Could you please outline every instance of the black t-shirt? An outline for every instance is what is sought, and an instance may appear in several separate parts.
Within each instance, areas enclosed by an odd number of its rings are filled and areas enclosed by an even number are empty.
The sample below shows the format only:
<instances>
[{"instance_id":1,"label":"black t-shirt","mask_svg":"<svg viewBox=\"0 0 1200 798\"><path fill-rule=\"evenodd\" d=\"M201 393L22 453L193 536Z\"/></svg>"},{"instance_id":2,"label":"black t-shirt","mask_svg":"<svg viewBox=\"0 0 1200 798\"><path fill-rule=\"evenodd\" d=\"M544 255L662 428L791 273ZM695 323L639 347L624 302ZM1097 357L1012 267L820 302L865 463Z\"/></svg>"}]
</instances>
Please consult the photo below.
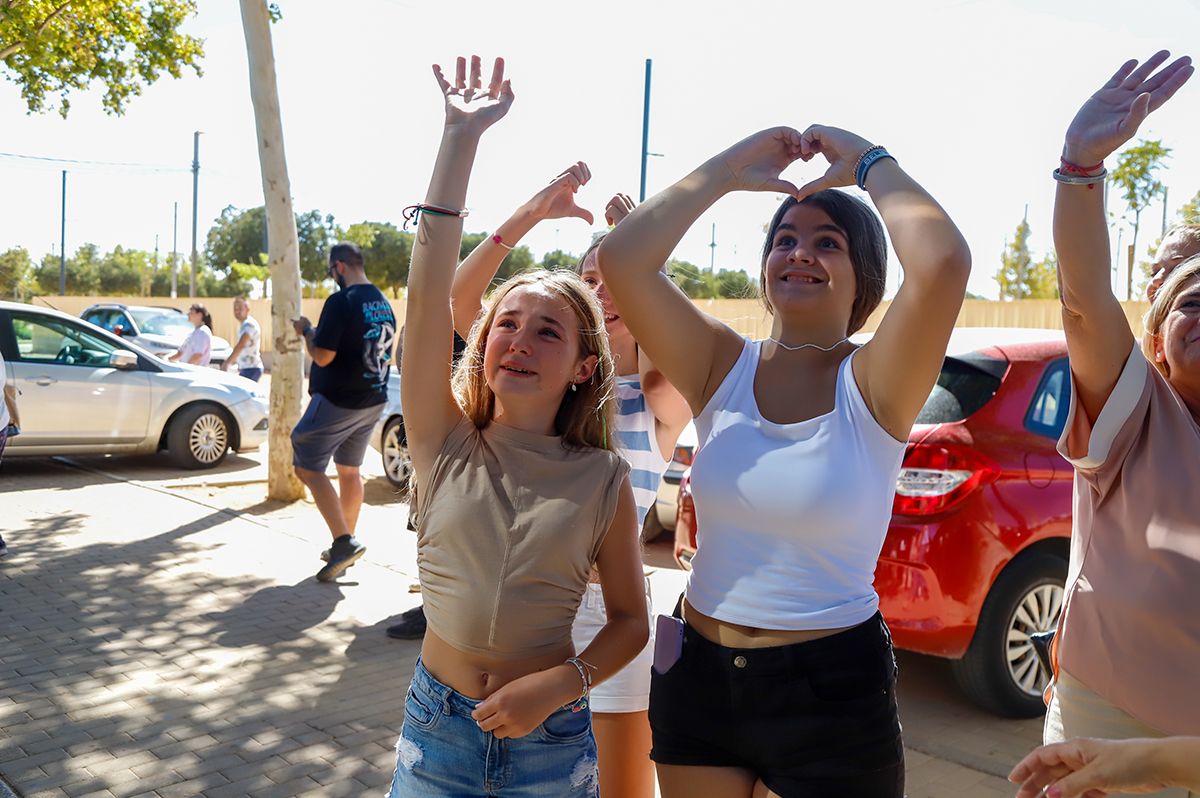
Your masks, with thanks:
<instances>
[{"instance_id":1,"label":"black t-shirt","mask_svg":"<svg viewBox=\"0 0 1200 798\"><path fill-rule=\"evenodd\" d=\"M388 376L391 362L396 325L395 316L386 298L373 284L356 284L338 291L325 301L312 343L316 347L335 351L336 355L330 364L324 367L312 363L309 387L310 394L319 394L338 407L361 409L386 402Z\"/></svg>"}]
</instances>

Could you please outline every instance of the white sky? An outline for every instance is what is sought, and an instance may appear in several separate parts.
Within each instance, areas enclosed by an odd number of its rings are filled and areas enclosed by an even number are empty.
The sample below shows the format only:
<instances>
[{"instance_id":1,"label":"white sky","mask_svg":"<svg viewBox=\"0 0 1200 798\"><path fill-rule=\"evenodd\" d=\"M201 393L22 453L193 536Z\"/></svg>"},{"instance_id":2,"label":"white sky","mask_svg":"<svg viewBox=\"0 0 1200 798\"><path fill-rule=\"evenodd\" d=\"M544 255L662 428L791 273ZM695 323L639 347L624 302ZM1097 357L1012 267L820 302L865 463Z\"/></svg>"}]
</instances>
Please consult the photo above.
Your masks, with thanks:
<instances>
[{"instance_id":1,"label":"white sky","mask_svg":"<svg viewBox=\"0 0 1200 798\"><path fill-rule=\"evenodd\" d=\"M362 220L400 220L400 209L422 198L440 131L441 100L428 66L462 54L505 55L517 100L507 119L487 133L469 193L468 231L492 230L523 200L575 159L587 160L595 176L579 197L598 217L612 192L638 193L645 58L653 58L650 146L648 196L744 135L767 126L819 123L845 127L884 145L945 206L964 232L975 254L971 291L995 297L998 257L1028 204L1035 256L1050 247L1051 178L1066 125L1080 103L1127 57L1143 58L1162 47L1184 55L1200 27L1200 0L1153 0L1138 7L1113 0L916 0L827 4L806 3L621 0L590 4L521 0L500 5L469 0L449 5L413 0L281 0L285 19L273 29L289 168L296 208L332 213L343 226ZM179 248L190 247L192 130L201 130L200 239L224 206L252 207L263 202L238 3L206 0L187 30L206 39L205 76L161 80L131 103L125 117L105 117L97 91L73 96L71 117L27 115L15 86L0 82L0 153L167 166L171 171L48 163L0 156L0 249L25 245L38 258L59 242L61 169L68 169L67 250L90 240L106 251L115 245L170 251L173 202L179 202ZM726 197L699 220L675 254L707 267L712 223L716 225L716 267L756 269L764 226L777 202L773 195L739 194ZM1170 216L1200 188L1200 98L1200 79L1193 79L1170 104L1151 116L1141 135L1161 138L1175 153L1162 177L1169 187ZM580 253L591 234L584 221L566 220L539 226L525 241L537 255L556 246ZM1158 234L1162 207L1144 212L1139 251ZM787 176L799 184L818 173L815 163L794 165Z\"/></svg>"}]
</instances>

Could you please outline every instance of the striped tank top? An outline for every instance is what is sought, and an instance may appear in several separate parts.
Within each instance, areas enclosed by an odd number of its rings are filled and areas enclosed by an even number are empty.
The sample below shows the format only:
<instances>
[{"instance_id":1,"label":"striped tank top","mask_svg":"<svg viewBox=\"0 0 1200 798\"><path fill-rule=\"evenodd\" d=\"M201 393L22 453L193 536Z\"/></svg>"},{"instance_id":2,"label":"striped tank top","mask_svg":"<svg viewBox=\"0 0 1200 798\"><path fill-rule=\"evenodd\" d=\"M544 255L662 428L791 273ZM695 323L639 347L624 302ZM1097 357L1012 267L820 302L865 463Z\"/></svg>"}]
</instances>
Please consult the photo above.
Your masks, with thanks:
<instances>
[{"instance_id":1,"label":"striped tank top","mask_svg":"<svg viewBox=\"0 0 1200 798\"><path fill-rule=\"evenodd\" d=\"M659 449L656 432L656 419L645 398L638 375L616 377L616 394L615 449L631 466L630 479L637 508L639 529L655 503L660 481L667 467L667 463Z\"/></svg>"}]
</instances>

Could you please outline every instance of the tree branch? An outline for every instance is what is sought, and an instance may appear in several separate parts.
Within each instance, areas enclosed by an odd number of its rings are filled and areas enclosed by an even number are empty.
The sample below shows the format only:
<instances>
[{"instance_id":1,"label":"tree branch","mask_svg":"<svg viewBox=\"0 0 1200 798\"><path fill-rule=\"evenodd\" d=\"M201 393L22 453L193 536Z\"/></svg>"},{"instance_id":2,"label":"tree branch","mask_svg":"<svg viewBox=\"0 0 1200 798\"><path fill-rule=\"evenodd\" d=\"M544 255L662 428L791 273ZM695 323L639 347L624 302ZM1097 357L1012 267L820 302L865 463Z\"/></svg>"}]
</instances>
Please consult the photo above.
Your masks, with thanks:
<instances>
[{"instance_id":1,"label":"tree branch","mask_svg":"<svg viewBox=\"0 0 1200 798\"><path fill-rule=\"evenodd\" d=\"M39 35L44 32L51 22L58 16L68 7L72 4L73 0L67 0L65 1L51 12L36 29L36 34Z\"/></svg>"},{"instance_id":2,"label":"tree branch","mask_svg":"<svg viewBox=\"0 0 1200 798\"><path fill-rule=\"evenodd\" d=\"M24 46L24 42L19 42L8 46L0 50L0 62L6 59L11 55L21 50Z\"/></svg>"}]
</instances>

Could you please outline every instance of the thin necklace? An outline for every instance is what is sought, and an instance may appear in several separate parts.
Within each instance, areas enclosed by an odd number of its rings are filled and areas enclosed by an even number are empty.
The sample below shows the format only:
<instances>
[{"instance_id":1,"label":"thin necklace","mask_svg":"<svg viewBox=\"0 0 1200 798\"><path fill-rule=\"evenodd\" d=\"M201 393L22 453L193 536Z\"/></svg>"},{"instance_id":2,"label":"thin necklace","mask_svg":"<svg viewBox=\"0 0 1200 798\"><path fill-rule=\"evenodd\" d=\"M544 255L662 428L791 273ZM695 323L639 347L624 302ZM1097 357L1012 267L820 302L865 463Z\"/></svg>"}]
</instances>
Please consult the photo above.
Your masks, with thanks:
<instances>
[{"instance_id":1,"label":"thin necklace","mask_svg":"<svg viewBox=\"0 0 1200 798\"><path fill-rule=\"evenodd\" d=\"M829 347L822 347L814 343L806 343L794 346L786 344L779 340L773 337L768 337L769 340L775 343L780 347L788 351L796 351L807 348L813 348L823 352L829 352L849 340L847 336Z\"/></svg>"}]
</instances>

